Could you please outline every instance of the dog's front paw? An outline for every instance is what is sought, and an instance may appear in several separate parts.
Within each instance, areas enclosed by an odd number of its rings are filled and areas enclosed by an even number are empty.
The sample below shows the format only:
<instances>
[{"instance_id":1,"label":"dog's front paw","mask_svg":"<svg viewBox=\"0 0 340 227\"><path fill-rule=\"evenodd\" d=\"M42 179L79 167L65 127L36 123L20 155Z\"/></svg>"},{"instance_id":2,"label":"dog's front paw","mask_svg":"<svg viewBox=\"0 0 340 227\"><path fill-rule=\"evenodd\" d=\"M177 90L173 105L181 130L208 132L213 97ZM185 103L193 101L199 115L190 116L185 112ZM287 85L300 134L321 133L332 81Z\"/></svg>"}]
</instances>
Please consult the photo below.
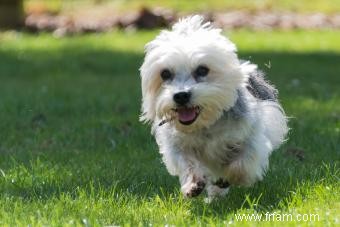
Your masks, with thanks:
<instances>
[{"instance_id":1,"label":"dog's front paw","mask_svg":"<svg viewBox=\"0 0 340 227\"><path fill-rule=\"evenodd\" d=\"M182 191L185 196L186 197L190 198L195 197L201 194L201 193L204 189L206 184L204 181L199 181L195 182L191 182L187 184L182 187Z\"/></svg>"}]
</instances>

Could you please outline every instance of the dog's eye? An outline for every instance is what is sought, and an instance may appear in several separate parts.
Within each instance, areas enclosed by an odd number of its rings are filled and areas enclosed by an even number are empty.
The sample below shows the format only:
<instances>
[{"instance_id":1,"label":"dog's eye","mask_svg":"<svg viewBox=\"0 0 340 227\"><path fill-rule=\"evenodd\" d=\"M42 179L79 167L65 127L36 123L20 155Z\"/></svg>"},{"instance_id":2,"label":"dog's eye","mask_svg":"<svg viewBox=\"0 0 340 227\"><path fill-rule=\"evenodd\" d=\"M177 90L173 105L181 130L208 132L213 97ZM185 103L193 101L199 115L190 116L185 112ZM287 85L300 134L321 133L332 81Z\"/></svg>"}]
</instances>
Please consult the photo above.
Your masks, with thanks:
<instances>
[{"instance_id":1,"label":"dog's eye","mask_svg":"<svg viewBox=\"0 0 340 227\"><path fill-rule=\"evenodd\" d=\"M207 67L203 66L198 66L194 72L194 76L197 77L203 77L207 76L208 72L209 74L209 69Z\"/></svg>"},{"instance_id":2,"label":"dog's eye","mask_svg":"<svg viewBox=\"0 0 340 227\"><path fill-rule=\"evenodd\" d=\"M161 73L161 75L160 73L161 77L164 81L168 80L172 78L172 74L168 69L164 69Z\"/></svg>"}]
</instances>

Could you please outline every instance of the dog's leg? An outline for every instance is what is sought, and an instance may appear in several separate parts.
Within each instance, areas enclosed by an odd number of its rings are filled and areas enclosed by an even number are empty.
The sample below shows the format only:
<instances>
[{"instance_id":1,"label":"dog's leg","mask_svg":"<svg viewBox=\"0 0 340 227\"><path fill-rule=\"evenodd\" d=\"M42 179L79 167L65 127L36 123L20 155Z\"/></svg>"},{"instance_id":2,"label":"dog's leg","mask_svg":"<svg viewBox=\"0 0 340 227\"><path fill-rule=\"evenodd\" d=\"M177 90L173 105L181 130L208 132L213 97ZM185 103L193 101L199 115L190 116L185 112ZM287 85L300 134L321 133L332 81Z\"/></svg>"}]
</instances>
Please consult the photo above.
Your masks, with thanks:
<instances>
[{"instance_id":1,"label":"dog's leg","mask_svg":"<svg viewBox=\"0 0 340 227\"><path fill-rule=\"evenodd\" d=\"M190 168L190 167L180 175L181 189L182 193L187 197L195 197L199 195L204 189L206 185L206 181L205 177L201 171L198 168L194 167Z\"/></svg>"},{"instance_id":2,"label":"dog's leg","mask_svg":"<svg viewBox=\"0 0 340 227\"><path fill-rule=\"evenodd\" d=\"M193 156L188 157L185 153L179 151L169 150L160 152L163 154L163 160L169 172L173 175L179 176L180 181L181 185L181 190L183 194L187 197L193 197L197 196L204 190L206 183L205 175L203 168L197 160Z\"/></svg>"},{"instance_id":3,"label":"dog's leg","mask_svg":"<svg viewBox=\"0 0 340 227\"><path fill-rule=\"evenodd\" d=\"M264 135L258 135L253 137L251 141L245 146L244 151L241 156L240 156L229 164L225 169L224 173L229 182L234 185L246 186L250 186L254 184L257 180L262 180L264 172L265 172L268 166L268 158L272 149L270 142Z\"/></svg>"},{"instance_id":4,"label":"dog's leg","mask_svg":"<svg viewBox=\"0 0 340 227\"><path fill-rule=\"evenodd\" d=\"M225 196L229 191L230 187L230 186L229 182L220 178L220 179L214 182L209 182L209 183L206 187L207 192L208 196L205 200L208 204L209 203L216 198Z\"/></svg>"}]
</instances>

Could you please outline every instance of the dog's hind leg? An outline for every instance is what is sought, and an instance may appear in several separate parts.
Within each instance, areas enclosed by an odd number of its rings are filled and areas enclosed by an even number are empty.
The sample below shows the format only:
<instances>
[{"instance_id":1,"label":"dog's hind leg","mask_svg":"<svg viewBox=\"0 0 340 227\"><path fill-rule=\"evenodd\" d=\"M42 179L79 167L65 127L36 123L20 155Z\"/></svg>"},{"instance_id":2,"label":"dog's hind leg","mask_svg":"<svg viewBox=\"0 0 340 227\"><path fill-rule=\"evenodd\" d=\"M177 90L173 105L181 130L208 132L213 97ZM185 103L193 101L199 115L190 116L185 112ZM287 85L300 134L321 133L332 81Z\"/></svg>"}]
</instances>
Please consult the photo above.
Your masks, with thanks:
<instances>
[{"instance_id":1,"label":"dog's hind leg","mask_svg":"<svg viewBox=\"0 0 340 227\"><path fill-rule=\"evenodd\" d=\"M206 187L207 192L207 196L209 196L204 200L209 203L216 198L225 196L229 192L230 186L229 182L220 178L220 179L214 182L209 182Z\"/></svg>"},{"instance_id":2,"label":"dog's hind leg","mask_svg":"<svg viewBox=\"0 0 340 227\"><path fill-rule=\"evenodd\" d=\"M225 167L224 173L226 178L232 185L245 186L250 186L254 184L257 180L262 180L264 174L268 166L268 160L272 147L268 138L261 134L257 134L257 136L253 137L251 141L245 146L244 151L241 156L240 156Z\"/></svg>"}]
</instances>

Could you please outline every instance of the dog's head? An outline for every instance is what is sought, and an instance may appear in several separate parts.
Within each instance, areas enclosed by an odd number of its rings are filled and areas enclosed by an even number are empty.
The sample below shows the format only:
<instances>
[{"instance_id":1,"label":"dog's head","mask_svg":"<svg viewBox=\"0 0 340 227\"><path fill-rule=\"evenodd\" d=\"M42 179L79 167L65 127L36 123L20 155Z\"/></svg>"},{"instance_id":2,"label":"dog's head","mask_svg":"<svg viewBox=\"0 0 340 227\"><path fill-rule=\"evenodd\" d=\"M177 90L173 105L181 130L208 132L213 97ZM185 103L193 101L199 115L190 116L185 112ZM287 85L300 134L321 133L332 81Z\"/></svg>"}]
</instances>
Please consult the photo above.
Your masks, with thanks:
<instances>
[{"instance_id":1,"label":"dog's head","mask_svg":"<svg viewBox=\"0 0 340 227\"><path fill-rule=\"evenodd\" d=\"M163 120L168 121L181 131L193 131L204 127L208 127L221 117L224 110L227 110L233 106L237 98L237 88L242 84L245 79L247 72L251 70L252 66L245 64L241 65L236 54L236 48L234 44L221 34L221 30L212 27L210 23L203 23L203 18L200 16L193 16L181 20L173 26L171 31L163 31L152 41L146 45L146 56L143 64L141 68L142 88L143 99L141 120L157 124Z\"/></svg>"}]
</instances>

